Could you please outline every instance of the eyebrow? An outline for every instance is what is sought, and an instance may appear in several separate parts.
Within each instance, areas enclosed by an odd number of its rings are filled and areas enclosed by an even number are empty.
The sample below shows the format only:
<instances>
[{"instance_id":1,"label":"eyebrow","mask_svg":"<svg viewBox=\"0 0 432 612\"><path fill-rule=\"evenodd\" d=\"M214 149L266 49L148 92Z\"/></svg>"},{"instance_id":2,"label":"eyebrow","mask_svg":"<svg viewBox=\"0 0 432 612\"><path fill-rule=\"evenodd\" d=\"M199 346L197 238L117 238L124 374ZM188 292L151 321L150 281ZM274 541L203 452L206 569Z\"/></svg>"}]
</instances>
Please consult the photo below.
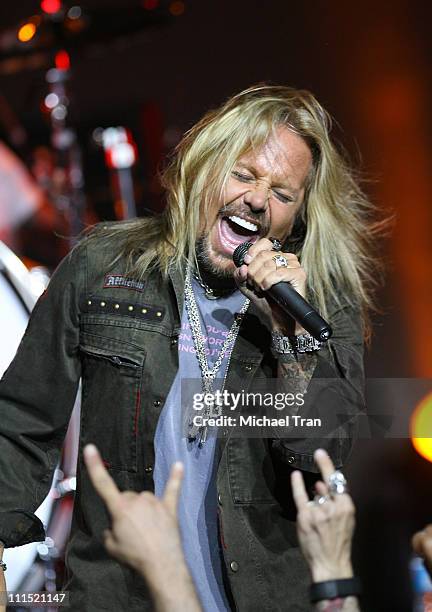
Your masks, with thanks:
<instances>
[{"instance_id":1,"label":"eyebrow","mask_svg":"<svg viewBox=\"0 0 432 612\"><path fill-rule=\"evenodd\" d=\"M291 192L291 194L296 196L300 193L300 189L296 189L292 187L292 186L287 179L285 182L278 182L273 185L273 187L278 188L282 188L287 190ZM251 172L256 176L259 175L258 169L252 164L248 163L241 162L237 162L236 166L237 165Z\"/></svg>"}]
</instances>

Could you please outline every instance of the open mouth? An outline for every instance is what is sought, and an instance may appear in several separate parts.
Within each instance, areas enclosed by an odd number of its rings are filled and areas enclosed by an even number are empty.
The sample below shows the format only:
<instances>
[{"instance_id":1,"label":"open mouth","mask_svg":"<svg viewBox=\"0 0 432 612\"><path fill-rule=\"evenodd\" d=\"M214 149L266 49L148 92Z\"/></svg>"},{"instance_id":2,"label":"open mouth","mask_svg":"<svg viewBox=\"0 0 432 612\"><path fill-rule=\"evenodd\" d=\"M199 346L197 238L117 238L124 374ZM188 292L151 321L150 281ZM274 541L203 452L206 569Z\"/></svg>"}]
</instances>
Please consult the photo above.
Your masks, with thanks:
<instances>
[{"instance_id":1,"label":"open mouth","mask_svg":"<svg viewBox=\"0 0 432 612\"><path fill-rule=\"evenodd\" d=\"M259 239L260 228L256 223L235 215L231 215L222 217L219 222L219 237L222 245L231 255L237 246L247 241L254 242Z\"/></svg>"}]
</instances>

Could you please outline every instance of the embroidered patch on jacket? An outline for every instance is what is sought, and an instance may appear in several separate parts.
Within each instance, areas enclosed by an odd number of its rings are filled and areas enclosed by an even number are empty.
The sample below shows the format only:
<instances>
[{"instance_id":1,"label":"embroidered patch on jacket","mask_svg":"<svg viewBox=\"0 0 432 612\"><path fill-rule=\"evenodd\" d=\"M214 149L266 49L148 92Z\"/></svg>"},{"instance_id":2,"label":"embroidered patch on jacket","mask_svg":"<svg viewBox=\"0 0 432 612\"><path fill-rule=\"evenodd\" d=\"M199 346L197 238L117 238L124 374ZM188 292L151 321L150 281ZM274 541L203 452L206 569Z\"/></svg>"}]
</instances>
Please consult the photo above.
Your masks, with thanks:
<instances>
[{"instance_id":1,"label":"embroidered patch on jacket","mask_svg":"<svg viewBox=\"0 0 432 612\"><path fill-rule=\"evenodd\" d=\"M144 282L129 278L122 275L107 274L104 279L104 288L121 288L132 289L141 292L144 290L145 283Z\"/></svg>"}]
</instances>

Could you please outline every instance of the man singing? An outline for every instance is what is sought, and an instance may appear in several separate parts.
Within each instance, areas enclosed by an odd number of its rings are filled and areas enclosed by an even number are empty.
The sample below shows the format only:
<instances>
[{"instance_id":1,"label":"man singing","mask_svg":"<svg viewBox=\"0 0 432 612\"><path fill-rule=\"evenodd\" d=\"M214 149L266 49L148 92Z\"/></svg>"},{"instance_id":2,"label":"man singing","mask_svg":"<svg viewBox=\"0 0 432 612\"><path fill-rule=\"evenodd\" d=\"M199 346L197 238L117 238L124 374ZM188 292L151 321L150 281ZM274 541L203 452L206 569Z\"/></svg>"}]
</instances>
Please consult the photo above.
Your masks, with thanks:
<instances>
[{"instance_id":1,"label":"man singing","mask_svg":"<svg viewBox=\"0 0 432 612\"><path fill-rule=\"evenodd\" d=\"M350 414L352 397L361 396L363 339L367 330L366 313L370 303L370 233L367 218L371 208L330 139L328 115L310 93L280 86L256 86L236 95L220 108L208 113L183 137L163 175L168 205L161 216L96 227L61 264L36 307L17 355L0 384L0 540L9 548L45 538L42 525L33 513L48 492L81 377L82 393L80 450L87 442L96 444L110 473L120 490L163 492L173 462L183 461L185 473L178 511L185 556L204 610L309 610L307 569L297 544L294 500L285 494L292 469L301 469L306 480L313 480L315 448L326 447L336 467L342 466L349 452L351 428L347 418L323 440L318 437L236 436L226 427L214 432L193 422L182 399L182 381L198 379L203 393L226 389L234 394L247 390L257 379L301 380L306 394L297 414L315 411ZM92 487L80 453L73 524L66 561L72 610L142 610L149 606L146 584L137 574L110 558L104 549L103 532L110 524L106 509ZM334 337L326 344L320 344L268 297L267 290L280 281L289 283L330 321ZM313 382L324 379L345 381L354 394L325 391L312 392ZM252 243L242 266L236 269L231 255L237 246L247 241Z\"/></svg>"}]
</instances>

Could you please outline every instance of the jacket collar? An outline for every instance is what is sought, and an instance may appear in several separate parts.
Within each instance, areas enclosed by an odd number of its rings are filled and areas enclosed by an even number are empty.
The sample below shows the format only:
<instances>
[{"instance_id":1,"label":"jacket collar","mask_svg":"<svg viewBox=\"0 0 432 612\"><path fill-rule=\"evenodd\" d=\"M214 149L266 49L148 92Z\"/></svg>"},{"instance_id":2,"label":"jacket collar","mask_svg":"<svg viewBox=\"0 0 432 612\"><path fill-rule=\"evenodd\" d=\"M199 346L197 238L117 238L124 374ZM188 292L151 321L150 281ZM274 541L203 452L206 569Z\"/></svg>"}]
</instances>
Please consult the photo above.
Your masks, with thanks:
<instances>
[{"instance_id":1,"label":"jacket collar","mask_svg":"<svg viewBox=\"0 0 432 612\"><path fill-rule=\"evenodd\" d=\"M183 312L184 300L185 271L180 269L175 265L170 266L168 274L170 279L173 286L178 308L179 316L180 321Z\"/></svg>"}]
</instances>

